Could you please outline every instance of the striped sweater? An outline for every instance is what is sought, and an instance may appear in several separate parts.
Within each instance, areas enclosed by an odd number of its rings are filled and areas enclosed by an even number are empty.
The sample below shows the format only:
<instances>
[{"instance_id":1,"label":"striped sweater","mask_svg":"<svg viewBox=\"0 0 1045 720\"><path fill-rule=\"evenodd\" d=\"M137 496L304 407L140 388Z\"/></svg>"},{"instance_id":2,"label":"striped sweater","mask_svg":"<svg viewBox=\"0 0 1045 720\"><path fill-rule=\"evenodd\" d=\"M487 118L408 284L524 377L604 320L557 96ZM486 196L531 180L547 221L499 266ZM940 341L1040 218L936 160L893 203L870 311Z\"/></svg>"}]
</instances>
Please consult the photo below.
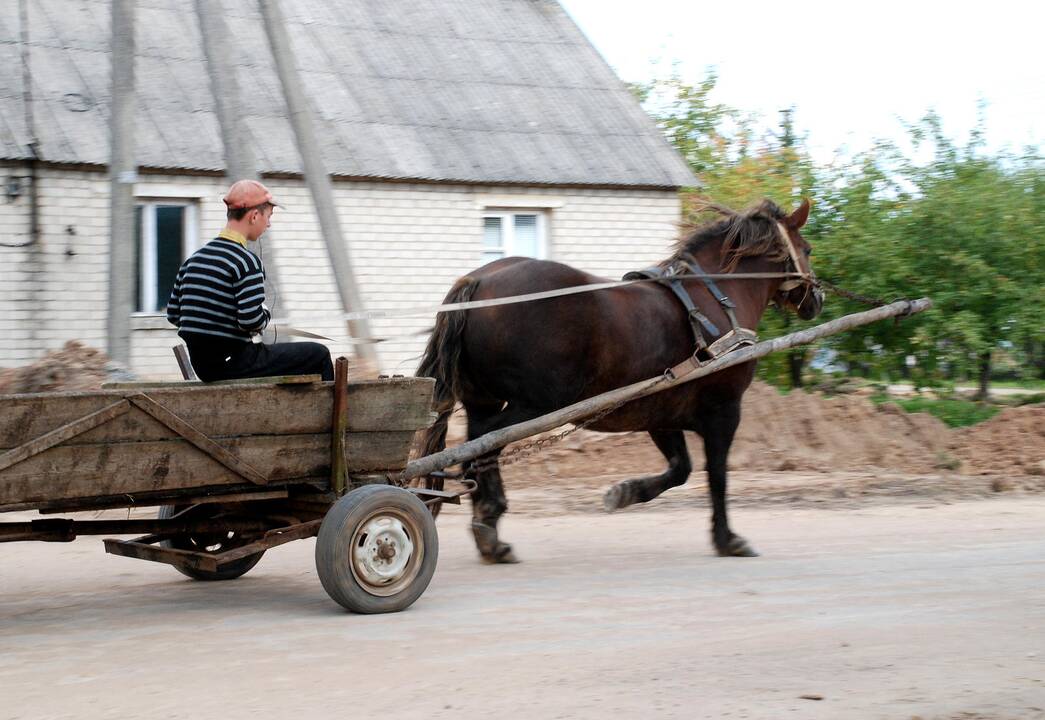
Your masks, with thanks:
<instances>
[{"instance_id":1,"label":"striped sweater","mask_svg":"<svg viewBox=\"0 0 1045 720\"><path fill-rule=\"evenodd\" d=\"M168 321L179 328L179 335L200 335L245 341L250 341L251 335L264 329L270 318L270 312L262 305L265 299L264 282L264 270L258 257L237 242L219 237L199 249L183 263L177 275L167 309Z\"/></svg>"}]
</instances>

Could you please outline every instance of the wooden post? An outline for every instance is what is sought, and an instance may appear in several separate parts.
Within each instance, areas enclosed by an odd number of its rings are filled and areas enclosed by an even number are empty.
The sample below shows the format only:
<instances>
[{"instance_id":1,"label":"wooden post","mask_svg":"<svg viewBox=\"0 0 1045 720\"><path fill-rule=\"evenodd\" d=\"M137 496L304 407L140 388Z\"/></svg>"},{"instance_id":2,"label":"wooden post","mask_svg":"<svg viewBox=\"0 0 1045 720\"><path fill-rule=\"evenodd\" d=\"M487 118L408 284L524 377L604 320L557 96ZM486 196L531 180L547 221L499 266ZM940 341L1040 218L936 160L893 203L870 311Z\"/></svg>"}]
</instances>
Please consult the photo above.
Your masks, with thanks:
<instances>
[{"instance_id":1,"label":"wooden post","mask_svg":"<svg viewBox=\"0 0 1045 720\"><path fill-rule=\"evenodd\" d=\"M349 313L363 311L363 305L357 289L347 244L342 233L334 202L331 182L323 162L309 105L303 91L285 22L279 7L279 0L260 0L265 27L286 100L291 123L303 162L306 180L311 192L342 303L344 312ZM369 342L354 345L357 356L371 370L377 370L377 357L375 349ZM369 323L364 319L348 320L348 332L354 338L371 338Z\"/></svg>"},{"instance_id":2,"label":"wooden post","mask_svg":"<svg viewBox=\"0 0 1045 720\"><path fill-rule=\"evenodd\" d=\"M455 447L410 462L399 476L400 480L409 480L464 461L474 459L513 442L542 433L568 423L580 421L618 404L661 392L729 367L754 360L774 352L805 344L859 326L887 318L921 312L932 306L931 300L925 298L912 301L901 301L860 313L851 314L823 324L730 352L684 375L674 377L666 373L579 402L549 414L495 431Z\"/></svg>"},{"instance_id":3,"label":"wooden post","mask_svg":"<svg viewBox=\"0 0 1045 720\"><path fill-rule=\"evenodd\" d=\"M344 493L347 487L347 466L345 454L345 435L348 426L347 417L347 397L348 363L347 359L343 357L338 357L335 364L333 411L331 427L331 488L339 498Z\"/></svg>"},{"instance_id":4,"label":"wooden post","mask_svg":"<svg viewBox=\"0 0 1045 720\"><path fill-rule=\"evenodd\" d=\"M134 185L137 179L135 155L134 0L112 0L112 102L110 126L111 152L109 169L110 183L110 237L107 342L107 352L112 359L125 365L130 363L130 317L133 311L134 288L137 274L135 270Z\"/></svg>"}]
</instances>

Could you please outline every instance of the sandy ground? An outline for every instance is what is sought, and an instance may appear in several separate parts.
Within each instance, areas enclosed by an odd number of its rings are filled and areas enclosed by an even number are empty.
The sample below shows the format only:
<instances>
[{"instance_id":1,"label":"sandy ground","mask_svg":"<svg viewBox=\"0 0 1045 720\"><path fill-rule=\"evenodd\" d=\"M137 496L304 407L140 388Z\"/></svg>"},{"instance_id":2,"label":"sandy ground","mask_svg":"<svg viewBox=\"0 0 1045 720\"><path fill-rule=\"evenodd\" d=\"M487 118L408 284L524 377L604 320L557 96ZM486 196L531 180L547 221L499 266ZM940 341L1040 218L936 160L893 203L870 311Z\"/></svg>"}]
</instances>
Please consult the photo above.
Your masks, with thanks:
<instances>
[{"instance_id":1,"label":"sandy ground","mask_svg":"<svg viewBox=\"0 0 1045 720\"><path fill-rule=\"evenodd\" d=\"M735 505L734 524L764 555L754 559L719 559L708 550L706 510L682 509L680 497L611 516L564 509L554 516L524 509L555 506L553 491L534 488L514 494L520 509L506 516L502 529L525 562L512 566L481 566L466 531L467 508L449 508L439 520L442 549L437 575L425 595L404 614L363 617L343 613L326 597L314 573L312 540L272 550L255 570L240 580L220 584L192 583L167 567L104 555L96 538L68 544L15 543L0 548L0 718L248 718L263 717L542 718L1044 718L1045 708L1045 497L994 493L989 499L893 498L849 506L845 497L823 506Z\"/></svg>"}]
</instances>

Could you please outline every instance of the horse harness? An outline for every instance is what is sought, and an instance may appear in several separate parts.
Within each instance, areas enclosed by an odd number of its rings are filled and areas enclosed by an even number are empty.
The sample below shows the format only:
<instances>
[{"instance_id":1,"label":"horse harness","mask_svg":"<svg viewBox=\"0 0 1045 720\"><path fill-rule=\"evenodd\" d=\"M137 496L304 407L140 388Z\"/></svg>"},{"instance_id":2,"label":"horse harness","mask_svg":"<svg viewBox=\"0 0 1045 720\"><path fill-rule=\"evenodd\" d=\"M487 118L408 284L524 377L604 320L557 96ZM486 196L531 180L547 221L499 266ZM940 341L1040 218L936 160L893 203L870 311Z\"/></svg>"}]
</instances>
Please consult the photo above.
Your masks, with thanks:
<instances>
[{"instance_id":1,"label":"horse harness","mask_svg":"<svg viewBox=\"0 0 1045 720\"><path fill-rule=\"evenodd\" d=\"M669 288L685 308L695 343L695 349L691 357L665 372L667 376L678 377L698 368L731 351L757 343L757 333L753 330L741 327L736 318L734 302L720 290L713 278L704 271L691 253L683 252L676 261L665 267L656 266L625 274L623 280L651 279ZM698 310L683 286L680 276L684 275L701 281L722 308L730 323L732 329L718 337L720 332L713 322ZM778 221L777 229L796 273L785 273L789 277L781 286L781 290L790 290L806 282L814 292L819 292L818 283L810 270L803 270L796 247L785 227ZM704 331L714 340L709 343L704 335Z\"/></svg>"},{"instance_id":2,"label":"horse harness","mask_svg":"<svg viewBox=\"0 0 1045 720\"><path fill-rule=\"evenodd\" d=\"M695 257L688 253L682 253L679 259L666 267L656 266L628 273L623 276L624 280L652 279L671 290L686 310L695 345L692 361L699 365L705 364L726 353L744 346L754 345L757 341L757 332L739 326L735 312L736 305L701 268ZM697 308L686 291L679 276L698 277L722 308L730 323L731 329L723 335L713 322ZM705 332L713 340L709 343L705 336Z\"/></svg>"}]
</instances>

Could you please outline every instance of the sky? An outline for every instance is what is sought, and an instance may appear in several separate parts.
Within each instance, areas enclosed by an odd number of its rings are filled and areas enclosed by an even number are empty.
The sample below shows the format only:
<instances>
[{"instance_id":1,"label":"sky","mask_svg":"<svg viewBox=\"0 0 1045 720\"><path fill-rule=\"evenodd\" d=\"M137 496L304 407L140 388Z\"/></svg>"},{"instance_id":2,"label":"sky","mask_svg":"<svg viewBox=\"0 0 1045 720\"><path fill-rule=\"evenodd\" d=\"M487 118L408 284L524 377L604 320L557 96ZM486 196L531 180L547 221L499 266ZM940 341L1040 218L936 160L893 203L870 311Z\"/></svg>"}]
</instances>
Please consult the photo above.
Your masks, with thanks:
<instances>
[{"instance_id":1,"label":"sky","mask_svg":"<svg viewBox=\"0 0 1045 720\"><path fill-rule=\"evenodd\" d=\"M796 0L792 2L668 0L559 0L623 81L643 81L669 75L674 62L685 80L695 84L713 67L719 76L714 100L761 117L763 128L778 126L780 108L795 107L795 125L816 160L827 163L841 150L843 158L871 147L876 137L905 143L904 122L916 121L932 108L941 116L946 134L963 145L976 124L983 101L987 146L993 151L1045 145L1045 4L1041 0L957 2L877 0L870 2Z\"/></svg>"}]
</instances>

